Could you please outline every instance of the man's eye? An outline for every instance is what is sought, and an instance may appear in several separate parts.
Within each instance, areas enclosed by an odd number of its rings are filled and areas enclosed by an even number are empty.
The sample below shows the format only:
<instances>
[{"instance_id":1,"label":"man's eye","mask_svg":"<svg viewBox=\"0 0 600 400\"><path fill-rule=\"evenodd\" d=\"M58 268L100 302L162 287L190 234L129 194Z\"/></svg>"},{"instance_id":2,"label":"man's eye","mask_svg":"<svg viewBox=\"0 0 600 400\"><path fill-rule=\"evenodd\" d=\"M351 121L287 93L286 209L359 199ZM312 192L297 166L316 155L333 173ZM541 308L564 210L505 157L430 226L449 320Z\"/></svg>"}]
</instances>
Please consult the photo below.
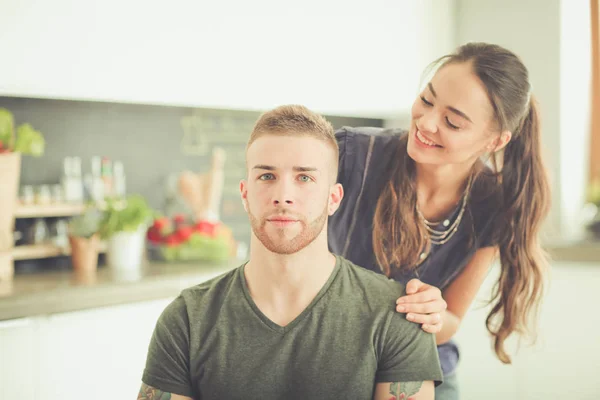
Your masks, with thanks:
<instances>
[{"instance_id":1,"label":"man's eye","mask_svg":"<svg viewBox=\"0 0 600 400\"><path fill-rule=\"evenodd\" d=\"M305 175L302 175L298 178L303 182L310 182L312 180L309 176Z\"/></svg>"},{"instance_id":2,"label":"man's eye","mask_svg":"<svg viewBox=\"0 0 600 400\"><path fill-rule=\"evenodd\" d=\"M260 180L270 180L274 179L274 178L273 174L269 173L265 174L264 174L259 177Z\"/></svg>"}]
</instances>

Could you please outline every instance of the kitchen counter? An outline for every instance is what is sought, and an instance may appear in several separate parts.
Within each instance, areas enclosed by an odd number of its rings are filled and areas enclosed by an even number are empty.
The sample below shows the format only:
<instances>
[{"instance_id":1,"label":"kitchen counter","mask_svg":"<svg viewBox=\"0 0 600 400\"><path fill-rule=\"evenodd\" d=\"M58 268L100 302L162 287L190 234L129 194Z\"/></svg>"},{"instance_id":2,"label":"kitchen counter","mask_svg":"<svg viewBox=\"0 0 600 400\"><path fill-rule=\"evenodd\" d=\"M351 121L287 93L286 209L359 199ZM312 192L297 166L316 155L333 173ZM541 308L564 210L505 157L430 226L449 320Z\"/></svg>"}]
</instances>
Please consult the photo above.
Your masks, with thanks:
<instances>
[{"instance_id":1,"label":"kitchen counter","mask_svg":"<svg viewBox=\"0 0 600 400\"><path fill-rule=\"evenodd\" d=\"M117 274L106 267L101 267L95 275L84 275L66 271L16 275L13 281L9 283L0 282L0 321L19 318L81 310L174 297L186 288L206 281L241 265L242 261L233 260L223 264L184 263L149 263L136 275ZM580 262L590 266L600 266L600 241L558 241L543 244L553 261Z\"/></svg>"},{"instance_id":2,"label":"kitchen counter","mask_svg":"<svg viewBox=\"0 0 600 400\"><path fill-rule=\"evenodd\" d=\"M600 267L600 241L587 240L575 241L565 241L555 241L544 244L544 248L548 253L553 261L567 261L589 263Z\"/></svg>"},{"instance_id":3,"label":"kitchen counter","mask_svg":"<svg viewBox=\"0 0 600 400\"><path fill-rule=\"evenodd\" d=\"M16 275L12 282L0 282L0 321L19 318L89 309L172 297L176 297L185 288L199 284L239 266L242 262L238 260L232 260L228 263L218 264L186 263L147 263L140 272L131 274L116 273L107 267L102 267L94 274L79 274L68 271Z\"/></svg>"}]
</instances>

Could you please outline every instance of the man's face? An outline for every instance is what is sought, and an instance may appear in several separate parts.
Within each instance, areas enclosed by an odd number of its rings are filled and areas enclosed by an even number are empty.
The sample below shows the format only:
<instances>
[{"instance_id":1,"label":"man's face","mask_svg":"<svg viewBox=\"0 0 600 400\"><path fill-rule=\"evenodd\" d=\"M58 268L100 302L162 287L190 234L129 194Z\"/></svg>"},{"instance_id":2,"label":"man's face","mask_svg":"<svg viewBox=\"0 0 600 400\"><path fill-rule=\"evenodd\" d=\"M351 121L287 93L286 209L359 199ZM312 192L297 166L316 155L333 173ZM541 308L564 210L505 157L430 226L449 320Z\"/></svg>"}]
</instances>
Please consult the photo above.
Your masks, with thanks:
<instances>
[{"instance_id":1,"label":"man's face","mask_svg":"<svg viewBox=\"0 0 600 400\"><path fill-rule=\"evenodd\" d=\"M324 141L308 136L282 136L265 134L254 141L248 149L247 156L248 179L240 184L242 200L249 217L254 235L270 251L277 254L290 254L300 251L314 241L324 229L328 216L333 214L338 207L343 194L341 186L332 179L336 162L333 149Z\"/></svg>"}]
</instances>

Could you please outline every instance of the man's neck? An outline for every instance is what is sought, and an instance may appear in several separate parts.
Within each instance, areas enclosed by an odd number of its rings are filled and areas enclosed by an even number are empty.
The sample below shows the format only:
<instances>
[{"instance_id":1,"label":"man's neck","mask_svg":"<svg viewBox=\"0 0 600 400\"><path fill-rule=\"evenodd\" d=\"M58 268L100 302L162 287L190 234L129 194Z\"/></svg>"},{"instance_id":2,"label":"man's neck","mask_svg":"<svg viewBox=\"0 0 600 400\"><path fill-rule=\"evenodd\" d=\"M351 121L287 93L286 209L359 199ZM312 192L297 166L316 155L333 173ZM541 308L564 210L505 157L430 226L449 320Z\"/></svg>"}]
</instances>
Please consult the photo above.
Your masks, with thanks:
<instances>
[{"instance_id":1,"label":"man's neck","mask_svg":"<svg viewBox=\"0 0 600 400\"><path fill-rule=\"evenodd\" d=\"M251 245L250 261L246 264L244 272L249 291L252 298L261 311L274 322L282 326L290 322L305 309L319 292L330 277L335 265L335 256L329 252L327 245L326 229L311 244L298 252L286 255L273 253L268 250L253 235Z\"/></svg>"}]
</instances>

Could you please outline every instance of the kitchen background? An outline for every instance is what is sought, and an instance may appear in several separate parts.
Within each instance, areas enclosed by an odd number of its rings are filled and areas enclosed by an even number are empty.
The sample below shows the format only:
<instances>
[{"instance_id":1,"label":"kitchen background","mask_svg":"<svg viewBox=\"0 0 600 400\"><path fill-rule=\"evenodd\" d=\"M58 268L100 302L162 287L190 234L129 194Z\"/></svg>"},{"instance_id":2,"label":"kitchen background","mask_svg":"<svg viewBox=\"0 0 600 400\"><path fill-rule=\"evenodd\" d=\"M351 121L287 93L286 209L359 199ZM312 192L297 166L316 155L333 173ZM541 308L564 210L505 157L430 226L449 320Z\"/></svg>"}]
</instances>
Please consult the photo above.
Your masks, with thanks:
<instances>
[{"instance_id":1,"label":"kitchen background","mask_svg":"<svg viewBox=\"0 0 600 400\"><path fill-rule=\"evenodd\" d=\"M186 211L181 202L172 198L175 175L186 169L200 173L208 170L215 147L226 150L221 218L238 242L247 242L249 231L236 188L243 173L243 148L258 113L281 104L299 103L326 115L334 125L407 127L409 111L428 63L469 41L490 41L507 47L519 54L529 68L534 92L541 106L545 157L552 183L552 210L543 230L543 243L553 258L549 289L542 308L538 343L532 347L511 338L513 365L503 365L495 358L485 324L489 298L498 275L498 265L491 270L457 336L461 351L459 377L462 399L546 399L560 396L580 400L597 399L600 392L600 318L594 307L600 299L600 245L587 227L594 214L587 196L600 158L600 132L590 133L590 121L599 114L590 101L592 65L599 62L598 27L600 19L597 0L411 0L356 2L307 0L293 5L274 0L172 1L167 4L138 0L72 1L0 0L0 106L13 112L17 123L29 122L45 136L46 149L42 158L22 157L20 195L28 197L29 186L35 193L45 184L50 197L63 177L65 157L79 157L83 176L91 172L94 157L106 157L117 172L122 164L127 194L139 193L154 210ZM14 279L0 284L0 399L71 399L136 398L150 336L159 313L184 288L202 282L240 263L237 253L229 262L213 265L149 260L134 276L116 274L107 267L106 247L102 248L97 276L75 274L69 254L53 251L17 253ZM68 207L67 215L48 217L28 208L16 221L15 230L23 234L16 244L24 244L37 220L46 221L48 231L56 230L55 222L81 212ZM599 96L598 80L591 93Z\"/></svg>"},{"instance_id":2,"label":"kitchen background","mask_svg":"<svg viewBox=\"0 0 600 400\"><path fill-rule=\"evenodd\" d=\"M0 106L10 110L18 121L27 121L44 134L46 149L43 157L22 157L20 198L27 192L37 194L46 187L51 196L54 188L64 193L65 159L77 157L81 165L78 185L85 185L86 178L93 176L93 158L105 159L109 166L120 163L124 172L126 191L142 195L153 209L167 215L190 212L178 197L176 180L181 171L207 172L210 167L213 147L217 146L225 150L224 184L221 205L221 221L231 228L237 241L249 244L250 233L247 217L240 200L239 183L245 176L245 148L249 133L260 113L256 111L225 110L182 107L67 100L0 97ZM70 261L68 257L27 260L18 260L15 266L16 272L31 272L70 268ZM383 119L327 116L328 120L337 128L344 126L383 126ZM33 244L36 219L17 219L16 227L22 239L16 244ZM58 218L47 218L48 237L57 234L53 227Z\"/></svg>"}]
</instances>

